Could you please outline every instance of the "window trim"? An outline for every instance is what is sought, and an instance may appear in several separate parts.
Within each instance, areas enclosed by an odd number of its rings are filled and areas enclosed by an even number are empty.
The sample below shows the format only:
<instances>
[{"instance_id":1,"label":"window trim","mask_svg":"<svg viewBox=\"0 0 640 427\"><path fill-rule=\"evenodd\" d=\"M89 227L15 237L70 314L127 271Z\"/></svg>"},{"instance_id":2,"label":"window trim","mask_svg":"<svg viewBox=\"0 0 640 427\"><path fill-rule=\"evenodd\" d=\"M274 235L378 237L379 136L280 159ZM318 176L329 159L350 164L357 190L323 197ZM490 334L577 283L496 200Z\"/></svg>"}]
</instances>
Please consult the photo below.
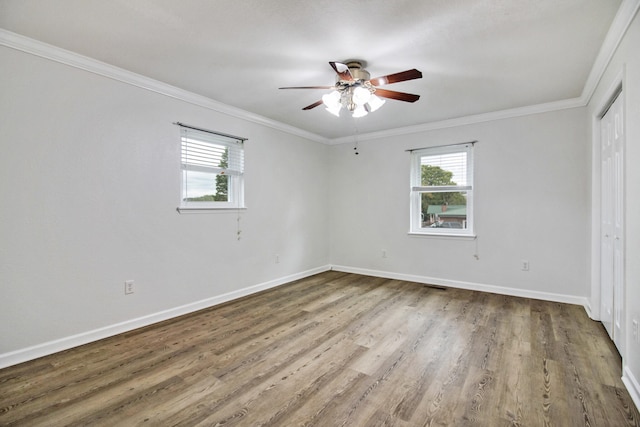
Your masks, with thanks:
<instances>
[{"instance_id":1,"label":"window trim","mask_svg":"<svg viewBox=\"0 0 640 427\"><path fill-rule=\"evenodd\" d=\"M232 211L237 211L246 209L244 202L244 142L248 139L223 133L208 130L176 122L180 129L180 188L178 212ZM207 133L211 137L220 138L220 142L215 140L214 144L219 144L229 149L240 150L235 156L230 169L220 169L217 165L207 166L185 163L184 139L188 137L198 141L198 135L201 142L212 143L207 137ZM187 171L210 173L216 176L225 174L228 178L228 194L230 201L185 201L185 175Z\"/></svg>"},{"instance_id":2,"label":"window trim","mask_svg":"<svg viewBox=\"0 0 640 427\"><path fill-rule=\"evenodd\" d=\"M474 203L474 142L439 146L411 150L410 201L410 235L463 238L475 238L473 209ZM467 228L463 229L422 227L421 194L425 192L459 192L467 192L466 216ZM433 155L460 153L458 152L467 152L467 185L435 186L422 186L421 179L422 172L421 163L421 157Z\"/></svg>"},{"instance_id":3,"label":"window trim","mask_svg":"<svg viewBox=\"0 0 640 427\"><path fill-rule=\"evenodd\" d=\"M219 201L197 202L191 201L191 202L183 200L182 179L182 167L180 171L181 175L180 205L177 207L178 212L201 211L227 211L246 210L246 207L244 203L244 180L242 175L229 175L229 188L234 190L234 201L227 202ZM235 188L240 187L239 190Z\"/></svg>"}]
</instances>

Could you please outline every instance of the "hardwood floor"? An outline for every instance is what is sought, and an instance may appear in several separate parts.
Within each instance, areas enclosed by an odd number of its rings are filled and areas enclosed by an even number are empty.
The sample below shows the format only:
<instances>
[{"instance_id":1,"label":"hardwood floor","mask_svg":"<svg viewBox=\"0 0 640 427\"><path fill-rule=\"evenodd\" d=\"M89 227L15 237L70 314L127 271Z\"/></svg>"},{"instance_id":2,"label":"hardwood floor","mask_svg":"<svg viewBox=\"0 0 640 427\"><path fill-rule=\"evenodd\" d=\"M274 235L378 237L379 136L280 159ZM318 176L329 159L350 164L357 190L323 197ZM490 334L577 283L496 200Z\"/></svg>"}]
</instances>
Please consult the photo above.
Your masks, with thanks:
<instances>
[{"instance_id":1,"label":"hardwood floor","mask_svg":"<svg viewBox=\"0 0 640 427\"><path fill-rule=\"evenodd\" d=\"M133 426L137 425L218 426L468 426L640 426L640 416L621 382L621 361L600 323L589 320L583 307L453 289L438 289L414 283L335 272L327 272L253 296L9 368L0 371L0 425L56 426L61 425Z\"/></svg>"}]
</instances>

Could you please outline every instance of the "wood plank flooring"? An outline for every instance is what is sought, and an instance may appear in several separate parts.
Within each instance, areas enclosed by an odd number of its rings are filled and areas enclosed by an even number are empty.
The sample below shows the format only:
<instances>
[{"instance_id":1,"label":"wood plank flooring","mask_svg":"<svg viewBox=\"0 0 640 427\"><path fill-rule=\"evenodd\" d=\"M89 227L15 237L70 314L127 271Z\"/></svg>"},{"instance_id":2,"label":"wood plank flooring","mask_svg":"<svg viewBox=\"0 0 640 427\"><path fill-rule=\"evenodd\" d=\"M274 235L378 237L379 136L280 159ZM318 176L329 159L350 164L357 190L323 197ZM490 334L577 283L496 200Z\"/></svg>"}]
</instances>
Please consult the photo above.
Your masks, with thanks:
<instances>
[{"instance_id":1,"label":"wood plank flooring","mask_svg":"<svg viewBox=\"0 0 640 427\"><path fill-rule=\"evenodd\" d=\"M621 381L621 359L600 324L589 320L582 307L454 289L442 290L420 284L330 271L239 300L9 368L0 370L0 425L57 426L65 425L128 426L468 426L640 426L640 416Z\"/></svg>"}]
</instances>

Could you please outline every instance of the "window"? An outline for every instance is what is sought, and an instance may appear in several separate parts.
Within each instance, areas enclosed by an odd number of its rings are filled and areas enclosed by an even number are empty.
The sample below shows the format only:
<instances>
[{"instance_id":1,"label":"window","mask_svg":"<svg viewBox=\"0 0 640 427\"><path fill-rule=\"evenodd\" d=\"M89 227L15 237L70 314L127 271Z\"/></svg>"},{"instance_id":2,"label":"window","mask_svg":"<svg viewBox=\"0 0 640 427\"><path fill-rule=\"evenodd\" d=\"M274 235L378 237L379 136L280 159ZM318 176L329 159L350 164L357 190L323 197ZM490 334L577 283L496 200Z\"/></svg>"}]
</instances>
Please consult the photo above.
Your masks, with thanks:
<instances>
[{"instance_id":1,"label":"window","mask_svg":"<svg viewBox=\"0 0 640 427\"><path fill-rule=\"evenodd\" d=\"M422 149L411 151L412 158L411 177L411 233L441 235L458 235L469 236L473 235L473 143L462 144Z\"/></svg>"},{"instance_id":2,"label":"window","mask_svg":"<svg viewBox=\"0 0 640 427\"><path fill-rule=\"evenodd\" d=\"M180 209L213 209L240 208L244 207L244 191L243 184L244 162L244 151L243 144L246 139L211 132L193 128L177 123L181 128L181 198Z\"/></svg>"}]
</instances>

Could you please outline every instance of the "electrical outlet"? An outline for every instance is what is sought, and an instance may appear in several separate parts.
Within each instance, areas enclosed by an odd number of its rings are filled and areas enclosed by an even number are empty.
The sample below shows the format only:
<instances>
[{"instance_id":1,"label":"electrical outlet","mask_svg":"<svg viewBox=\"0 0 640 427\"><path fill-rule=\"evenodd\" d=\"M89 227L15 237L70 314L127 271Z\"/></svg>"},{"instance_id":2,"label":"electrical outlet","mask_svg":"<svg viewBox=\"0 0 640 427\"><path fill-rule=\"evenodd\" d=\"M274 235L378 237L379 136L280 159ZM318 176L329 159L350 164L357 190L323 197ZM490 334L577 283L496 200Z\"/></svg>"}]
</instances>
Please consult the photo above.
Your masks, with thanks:
<instances>
[{"instance_id":1,"label":"electrical outlet","mask_svg":"<svg viewBox=\"0 0 640 427\"><path fill-rule=\"evenodd\" d=\"M636 343L640 343L639 327L638 320L635 320L635 318L632 322L632 330L633 338Z\"/></svg>"},{"instance_id":2,"label":"electrical outlet","mask_svg":"<svg viewBox=\"0 0 640 427\"><path fill-rule=\"evenodd\" d=\"M527 260L522 260L521 263L521 270L524 271L529 271L529 261Z\"/></svg>"},{"instance_id":3,"label":"electrical outlet","mask_svg":"<svg viewBox=\"0 0 640 427\"><path fill-rule=\"evenodd\" d=\"M132 280L127 280L126 282L125 280L125 285L124 289L125 295L133 294L134 292L134 281Z\"/></svg>"},{"instance_id":4,"label":"electrical outlet","mask_svg":"<svg viewBox=\"0 0 640 427\"><path fill-rule=\"evenodd\" d=\"M280 261L280 257L279 254L276 254L275 257L275 262L277 265Z\"/></svg>"},{"instance_id":5,"label":"electrical outlet","mask_svg":"<svg viewBox=\"0 0 640 427\"><path fill-rule=\"evenodd\" d=\"M387 251L383 249L382 252L382 258L387 258Z\"/></svg>"}]
</instances>

